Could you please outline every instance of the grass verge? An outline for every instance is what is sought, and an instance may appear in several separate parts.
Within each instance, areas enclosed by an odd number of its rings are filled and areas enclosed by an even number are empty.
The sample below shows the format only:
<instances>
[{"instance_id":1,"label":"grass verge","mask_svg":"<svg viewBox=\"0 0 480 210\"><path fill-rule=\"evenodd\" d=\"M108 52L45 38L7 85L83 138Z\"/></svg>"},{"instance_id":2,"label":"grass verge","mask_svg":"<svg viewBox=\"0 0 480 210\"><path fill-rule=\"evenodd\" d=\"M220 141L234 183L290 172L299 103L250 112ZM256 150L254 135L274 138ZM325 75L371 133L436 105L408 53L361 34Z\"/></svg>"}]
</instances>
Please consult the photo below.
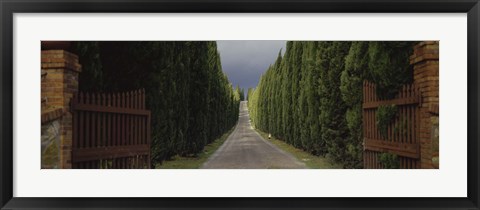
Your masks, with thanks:
<instances>
[{"instance_id":1,"label":"grass verge","mask_svg":"<svg viewBox=\"0 0 480 210\"><path fill-rule=\"evenodd\" d=\"M281 149L291 154L295 157L300 161L306 164L307 167L314 169L339 169L343 168L341 164L335 163L327 158L320 156L316 156L304 151L273 137L273 135L271 139L268 138L268 134L261 131L257 129L255 129L263 138L275 145Z\"/></svg>"},{"instance_id":2,"label":"grass verge","mask_svg":"<svg viewBox=\"0 0 480 210\"><path fill-rule=\"evenodd\" d=\"M208 159L225 141L231 133L234 130L235 126L219 138L204 147L203 152L199 153L196 157L182 157L177 155L170 160L165 161L161 164L156 165L155 169L197 169L201 167L204 162L208 160Z\"/></svg>"}]
</instances>

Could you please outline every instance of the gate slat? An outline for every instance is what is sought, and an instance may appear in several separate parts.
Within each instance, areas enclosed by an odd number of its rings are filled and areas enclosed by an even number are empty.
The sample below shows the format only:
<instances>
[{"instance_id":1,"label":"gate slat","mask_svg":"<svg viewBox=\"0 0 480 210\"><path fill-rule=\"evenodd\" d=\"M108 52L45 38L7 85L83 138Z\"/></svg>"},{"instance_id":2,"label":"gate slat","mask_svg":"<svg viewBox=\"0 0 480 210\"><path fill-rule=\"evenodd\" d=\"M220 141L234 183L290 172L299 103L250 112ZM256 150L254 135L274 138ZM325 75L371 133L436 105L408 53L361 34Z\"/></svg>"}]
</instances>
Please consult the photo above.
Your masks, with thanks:
<instances>
[{"instance_id":1,"label":"gate slat","mask_svg":"<svg viewBox=\"0 0 480 210\"><path fill-rule=\"evenodd\" d=\"M126 145L130 145L131 137L131 115L126 115ZM126 92L126 108L131 108L130 105L131 100L131 96L130 92ZM127 167L128 169L128 165L127 163ZM128 164L128 161L127 162Z\"/></svg>"},{"instance_id":2,"label":"gate slat","mask_svg":"<svg viewBox=\"0 0 480 210\"><path fill-rule=\"evenodd\" d=\"M102 113L102 121L101 125L102 127L101 132L102 130L102 146L107 146L107 132L108 130L106 126L107 125L106 121L106 117L107 113ZM106 97L104 93L102 93L101 96L102 100L102 104L103 106L107 106Z\"/></svg>"},{"instance_id":3,"label":"gate slat","mask_svg":"<svg viewBox=\"0 0 480 210\"><path fill-rule=\"evenodd\" d=\"M376 85L368 81L364 81L363 86L363 123L364 145L364 168L383 168L379 162L379 156L380 152L386 152L398 154L401 168L419 168L419 147L417 139L419 132L418 127L419 123L418 105L420 101L420 93L414 84L402 86L393 99L387 100L378 97L376 93ZM376 122L376 112L379 106L393 104L397 105L397 115L387 127L387 132L386 136L381 135Z\"/></svg>"},{"instance_id":4,"label":"gate slat","mask_svg":"<svg viewBox=\"0 0 480 210\"><path fill-rule=\"evenodd\" d=\"M117 123L116 130L117 135L116 142L117 140L116 145L121 145L122 133L121 134L122 129L121 126L122 116L120 113L118 116L117 114L116 125ZM119 94L117 94L117 100L116 107L121 107L121 95Z\"/></svg>"},{"instance_id":5,"label":"gate slat","mask_svg":"<svg viewBox=\"0 0 480 210\"><path fill-rule=\"evenodd\" d=\"M96 119L97 113L91 112L90 113L90 124L91 130L89 138L90 142L90 147L94 147L96 146L95 143L96 141L95 136L95 129ZM95 93L92 93L90 96L90 104L95 104Z\"/></svg>"},{"instance_id":6,"label":"gate slat","mask_svg":"<svg viewBox=\"0 0 480 210\"><path fill-rule=\"evenodd\" d=\"M118 93L86 93L80 92L74 96L71 103L73 120L72 168L100 168L104 169L109 168L149 168L150 152L150 111L145 109L145 94L143 89ZM142 148L141 151L134 148Z\"/></svg>"},{"instance_id":7,"label":"gate slat","mask_svg":"<svg viewBox=\"0 0 480 210\"><path fill-rule=\"evenodd\" d=\"M134 126L135 124L134 131L134 144L138 144L138 130L139 132L138 125L139 125L138 116L134 116ZM136 89L134 92L134 104L133 108L135 109L139 109L138 104L138 92ZM135 166L137 166L136 164Z\"/></svg>"},{"instance_id":8,"label":"gate slat","mask_svg":"<svg viewBox=\"0 0 480 210\"><path fill-rule=\"evenodd\" d=\"M126 139L126 125L125 127L126 122L126 118L125 114L122 114L121 124L122 138L121 136L122 142L121 140L121 145L125 145ZM126 107L125 100L125 92L122 92L121 95L121 107L124 108ZM123 159L122 162L122 167L124 166L123 163Z\"/></svg>"},{"instance_id":9,"label":"gate slat","mask_svg":"<svg viewBox=\"0 0 480 210\"><path fill-rule=\"evenodd\" d=\"M96 113L96 125L97 123L96 130L96 147L103 146L102 144L102 140L103 141L101 137L102 129L101 127L102 125L101 121L102 113ZM101 104L101 95L97 93L96 96L96 102L97 104Z\"/></svg>"},{"instance_id":10,"label":"gate slat","mask_svg":"<svg viewBox=\"0 0 480 210\"><path fill-rule=\"evenodd\" d=\"M90 117L91 112L85 112L85 143L85 147L91 147L90 140L89 142L90 136ZM88 93L86 93L85 98L85 104L90 104L90 94Z\"/></svg>"},{"instance_id":11,"label":"gate slat","mask_svg":"<svg viewBox=\"0 0 480 210\"><path fill-rule=\"evenodd\" d=\"M111 120L111 116L113 116L109 113L106 113L106 124L107 144L105 145L110 146L112 146L112 137ZM106 105L107 107L111 107L111 96L108 92L106 95Z\"/></svg>"}]
</instances>

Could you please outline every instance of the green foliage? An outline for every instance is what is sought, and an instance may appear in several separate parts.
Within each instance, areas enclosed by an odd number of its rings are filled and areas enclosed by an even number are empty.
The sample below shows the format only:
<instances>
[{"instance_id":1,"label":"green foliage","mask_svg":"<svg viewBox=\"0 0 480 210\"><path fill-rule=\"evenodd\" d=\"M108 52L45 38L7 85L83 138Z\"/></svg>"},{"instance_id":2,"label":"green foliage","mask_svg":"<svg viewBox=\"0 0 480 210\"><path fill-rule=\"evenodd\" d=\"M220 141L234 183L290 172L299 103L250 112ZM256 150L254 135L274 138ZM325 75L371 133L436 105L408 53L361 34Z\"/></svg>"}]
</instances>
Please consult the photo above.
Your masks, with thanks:
<instances>
[{"instance_id":1,"label":"green foliage","mask_svg":"<svg viewBox=\"0 0 480 210\"><path fill-rule=\"evenodd\" d=\"M220 137L204 147L204 149L195 156L180 156L178 155L173 157L167 161L165 161L160 164L155 165L155 168L160 169L198 169L208 160L210 156L214 154L217 149L226 141L228 137L234 129L233 127L232 129L225 133Z\"/></svg>"},{"instance_id":2,"label":"green foliage","mask_svg":"<svg viewBox=\"0 0 480 210\"><path fill-rule=\"evenodd\" d=\"M340 86L340 76L343 70L344 70L345 58L349 50L350 42L330 42L326 44L322 59L325 63L321 67L320 78L321 82L318 89L321 96L320 103L320 108L321 112L320 117L321 133L321 137L326 146L326 151L335 161L343 162L345 157L346 145L345 138L348 131L346 126L345 115L346 109L347 107L341 97Z\"/></svg>"},{"instance_id":3,"label":"green foliage","mask_svg":"<svg viewBox=\"0 0 480 210\"><path fill-rule=\"evenodd\" d=\"M383 105L378 107L376 114L376 124L380 133L383 137L387 137L387 133L388 127L395 118L397 114L397 109L396 105Z\"/></svg>"},{"instance_id":4,"label":"green foliage","mask_svg":"<svg viewBox=\"0 0 480 210\"><path fill-rule=\"evenodd\" d=\"M396 124L393 130L395 136L400 136L402 138L407 138L408 132L407 134L408 128L408 123L406 119L402 119L398 124Z\"/></svg>"},{"instance_id":5,"label":"green foliage","mask_svg":"<svg viewBox=\"0 0 480 210\"><path fill-rule=\"evenodd\" d=\"M83 70L80 76L80 90L87 91L99 91L112 92L144 88L146 92L146 107L152 111L152 145L151 150L153 166L176 155L187 156L195 156L202 151L205 145L218 138L236 124L238 118L240 95L238 91L234 89L221 69L220 56L215 42L183 42L172 41L164 42L106 42L75 42L76 51L79 55Z\"/></svg>"},{"instance_id":6,"label":"green foliage","mask_svg":"<svg viewBox=\"0 0 480 210\"><path fill-rule=\"evenodd\" d=\"M362 143L363 139L362 120L362 87L363 82L368 71L368 50L369 42L359 42L352 42L349 52L345 59L345 68L341 75L341 81L340 90L342 95L342 99L345 103L347 107L347 110L345 114L346 123L349 131L345 139L347 147L347 150L344 159L344 164L350 168L358 168L362 167L362 160L363 150Z\"/></svg>"},{"instance_id":7,"label":"green foliage","mask_svg":"<svg viewBox=\"0 0 480 210\"><path fill-rule=\"evenodd\" d=\"M381 153L379 156L379 161L383 168L386 169L396 169L400 168L400 162L398 157L396 154L386 153Z\"/></svg>"},{"instance_id":8,"label":"green foliage","mask_svg":"<svg viewBox=\"0 0 480 210\"><path fill-rule=\"evenodd\" d=\"M244 88L238 88L238 86L237 86L240 98L240 101L244 101L245 99L245 95Z\"/></svg>"},{"instance_id":9,"label":"green foliage","mask_svg":"<svg viewBox=\"0 0 480 210\"><path fill-rule=\"evenodd\" d=\"M403 84L410 82L412 77L409 60L414 42L320 42L309 42L288 41L284 57L280 52L277 59L260 78L257 87L249 89L247 95L249 112L253 126L296 147L316 155L327 156L342 164L345 168L363 168L363 136L362 107L363 99L362 86L365 79L377 84L378 95L382 98L391 98ZM402 132L400 126L397 132Z\"/></svg>"},{"instance_id":10,"label":"green foliage","mask_svg":"<svg viewBox=\"0 0 480 210\"><path fill-rule=\"evenodd\" d=\"M105 88L102 82L103 78L102 65L100 58L99 46L98 42L89 41L87 42L74 42L72 48L73 53L77 54L79 58L79 61L82 65L82 72L79 76L79 84L81 89L85 91L102 90Z\"/></svg>"},{"instance_id":11,"label":"green foliage","mask_svg":"<svg viewBox=\"0 0 480 210\"><path fill-rule=\"evenodd\" d=\"M369 73L371 80L375 82L377 86L377 93L380 98L392 98L402 85L411 82L413 78L412 72L409 63L409 57L412 53L412 47L415 42L370 42L368 52L368 61Z\"/></svg>"}]
</instances>

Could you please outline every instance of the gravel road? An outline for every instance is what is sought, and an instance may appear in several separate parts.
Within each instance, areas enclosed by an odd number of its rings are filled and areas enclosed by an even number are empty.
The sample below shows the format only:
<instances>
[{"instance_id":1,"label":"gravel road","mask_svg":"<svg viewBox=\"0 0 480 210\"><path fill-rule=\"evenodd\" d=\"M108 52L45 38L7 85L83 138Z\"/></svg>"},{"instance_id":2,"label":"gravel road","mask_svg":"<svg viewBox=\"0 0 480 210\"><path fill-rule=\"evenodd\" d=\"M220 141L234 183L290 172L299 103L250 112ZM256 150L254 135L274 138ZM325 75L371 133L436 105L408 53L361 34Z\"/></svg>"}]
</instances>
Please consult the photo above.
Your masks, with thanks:
<instances>
[{"instance_id":1,"label":"gravel road","mask_svg":"<svg viewBox=\"0 0 480 210\"><path fill-rule=\"evenodd\" d=\"M240 105L240 112L239 121L235 129L220 148L203 164L202 168L207 169L296 169L307 168L305 164L296 159L295 157L272 144L261 137L251 126L246 102L242 101Z\"/></svg>"}]
</instances>

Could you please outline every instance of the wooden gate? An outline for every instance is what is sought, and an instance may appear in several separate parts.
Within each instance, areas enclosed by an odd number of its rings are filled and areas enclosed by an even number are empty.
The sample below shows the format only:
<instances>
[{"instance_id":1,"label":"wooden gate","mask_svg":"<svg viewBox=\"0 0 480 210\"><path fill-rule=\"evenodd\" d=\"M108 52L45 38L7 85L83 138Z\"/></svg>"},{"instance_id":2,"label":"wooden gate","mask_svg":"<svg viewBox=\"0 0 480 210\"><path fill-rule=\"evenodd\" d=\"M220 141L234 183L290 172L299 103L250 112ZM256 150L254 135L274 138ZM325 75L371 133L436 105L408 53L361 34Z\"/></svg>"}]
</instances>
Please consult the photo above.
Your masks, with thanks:
<instances>
[{"instance_id":1,"label":"wooden gate","mask_svg":"<svg viewBox=\"0 0 480 210\"><path fill-rule=\"evenodd\" d=\"M128 92L108 94L100 93L80 93L74 96L71 102L73 117L72 167L82 169L103 169L150 168L150 111L145 109L145 94L144 90L137 90Z\"/></svg>"},{"instance_id":2,"label":"wooden gate","mask_svg":"<svg viewBox=\"0 0 480 210\"><path fill-rule=\"evenodd\" d=\"M414 84L410 85L404 85L398 93L395 98L388 100L382 100L377 97L376 90L376 86L368 81L364 81L363 90L363 111L364 159L364 168L384 168L380 160L380 155L383 153L397 154L400 168L420 168L420 161L419 124L419 105L421 101L421 95L419 89ZM395 105L396 110L396 114L392 121L387 126L386 132L381 132L377 123L378 120L376 114L380 106L385 106L388 105Z\"/></svg>"}]
</instances>

